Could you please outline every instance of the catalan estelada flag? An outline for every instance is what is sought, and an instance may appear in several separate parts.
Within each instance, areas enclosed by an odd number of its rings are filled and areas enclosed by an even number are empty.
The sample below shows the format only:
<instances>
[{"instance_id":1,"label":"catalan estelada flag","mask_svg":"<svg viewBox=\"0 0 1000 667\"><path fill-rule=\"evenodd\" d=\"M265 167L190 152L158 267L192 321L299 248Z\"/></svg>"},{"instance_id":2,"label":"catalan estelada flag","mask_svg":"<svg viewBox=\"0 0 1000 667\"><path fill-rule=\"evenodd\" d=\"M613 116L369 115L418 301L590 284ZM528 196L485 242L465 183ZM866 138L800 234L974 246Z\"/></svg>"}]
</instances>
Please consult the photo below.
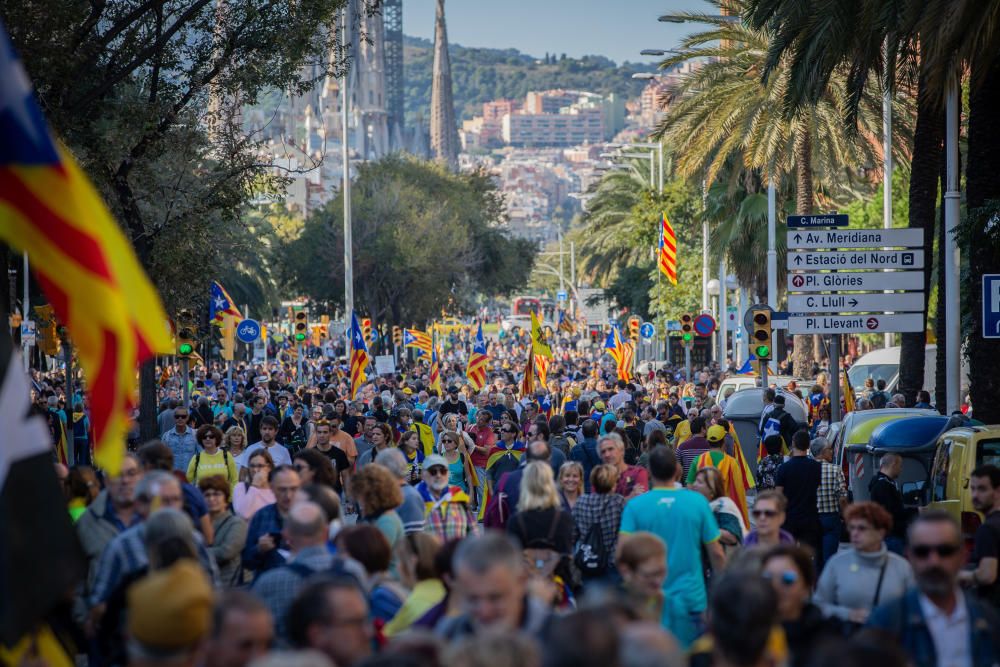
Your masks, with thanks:
<instances>
[{"instance_id":1,"label":"catalan estelada flag","mask_svg":"<svg viewBox=\"0 0 1000 667\"><path fill-rule=\"evenodd\" d=\"M665 213L662 215L658 255L658 265L660 270L673 285L677 285L677 245L675 232Z\"/></svg>"},{"instance_id":2,"label":"catalan estelada flag","mask_svg":"<svg viewBox=\"0 0 1000 667\"><path fill-rule=\"evenodd\" d=\"M572 334L575 332L575 324L571 318L567 315L565 311L560 310L558 316L558 329L567 333Z\"/></svg>"},{"instance_id":3,"label":"catalan estelada flag","mask_svg":"<svg viewBox=\"0 0 1000 667\"><path fill-rule=\"evenodd\" d=\"M616 362L618 378L627 381L631 379L634 353L634 348L631 343L622 339L620 332L617 326L613 326L606 339L604 347Z\"/></svg>"},{"instance_id":4,"label":"catalan estelada flag","mask_svg":"<svg viewBox=\"0 0 1000 667\"><path fill-rule=\"evenodd\" d=\"M467 379L475 391L481 391L486 383L487 350L483 334L481 322L477 328L477 333L468 362L467 371Z\"/></svg>"},{"instance_id":5,"label":"catalan estelada flag","mask_svg":"<svg viewBox=\"0 0 1000 667\"><path fill-rule=\"evenodd\" d=\"M432 355L432 350L433 344L431 336L425 332L414 329L404 329L403 336L403 346L406 348L413 348L417 349L419 353L425 356L429 359Z\"/></svg>"},{"instance_id":6,"label":"catalan estelada flag","mask_svg":"<svg viewBox=\"0 0 1000 667\"><path fill-rule=\"evenodd\" d=\"M368 348L356 314L352 312L351 343L350 371L351 393L352 401L356 398L360 388L367 380L366 370L369 362Z\"/></svg>"},{"instance_id":7,"label":"catalan estelada flag","mask_svg":"<svg viewBox=\"0 0 1000 667\"><path fill-rule=\"evenodd\" d=\"M547 372L550 360L540 355L535 355L534 358L535 367L538 377L540 385L544 389L547 385Z\"/></svg>"},{"instance_id":8,"label":"catalan estelada flag","mask_svg":"<svg viewBox=\"0 0 1000 667\"><path fill-rule=\"evenodd\" d=\"M535 375L534 360L535 356L529 350L527 354L527 358L520 386L520 392L522 397L532 396L535 392Z\"/></svg>"},{"instance_id":9,"label":"catalan estelada flag","mask_svg":"<svg viewBox=\"0 0 1000 667\"><path fill-rule=\"evenodd\" d=\"M213 315L212 323L221 328L224 324L224 315L232 315L238 324L243 318L233 299L219 282L213 280L210 291L211 308Z\"/></svg>"},{"instance_id":10,"label":"catalan estelada flag","mask_svg":"<svg viewBox=\"0 0 1000 667\"><path fill-rule=\"evenodd\" d=\"M93 186L65 148L53 140L31 90L30 84L1 25L0 30L0 115L0 240L28 254L38 279L59 320L66 326L87 378L97 464L112 476L117 474L125 449L125 436L136 390L136 366L157 353L169 353L172 347L160 298L137 260L133 250Z\"/></svg>"}]
</instances>

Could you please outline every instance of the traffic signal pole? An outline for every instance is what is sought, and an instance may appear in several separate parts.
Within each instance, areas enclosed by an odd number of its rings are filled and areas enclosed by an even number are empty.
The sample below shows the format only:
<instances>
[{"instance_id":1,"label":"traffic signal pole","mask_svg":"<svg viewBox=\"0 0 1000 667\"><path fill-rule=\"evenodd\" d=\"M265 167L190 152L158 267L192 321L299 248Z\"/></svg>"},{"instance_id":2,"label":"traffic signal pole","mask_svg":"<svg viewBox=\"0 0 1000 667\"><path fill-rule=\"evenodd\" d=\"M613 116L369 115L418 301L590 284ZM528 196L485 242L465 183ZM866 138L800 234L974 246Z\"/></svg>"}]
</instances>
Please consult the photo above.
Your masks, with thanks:
<instances>
[{"instance_id":1,"label":"traffic signal pole","mask_svg":"<svg viewBox=\"0 0 1000 667\"><path fill-rule=\"evenodd\" d=\"M180 359L183 405L188 408L190 404L189 370L189 358L183 355Z\"/></svg>"},{"instance_id":2,"label":"traffic signal pole","mask_svg":"<svg viewBox=\"0 0 1000 667\"><path fill-rule=\"evenodd\" d=\"M831 414L830 419L831 423L840 421L841 417L840 400L840 371L839 367L840 339L840 334L835 334L831 336L831 342L829 354L830 378L830 402Z\"/></svg>"},{"instance_id":3,"label":"traffic signal pole","mask_svg":"<svg viewBox=\"0 0 1000 667\"><path fill-rule=\"evenodd\" d=\"M684 343L685 351L686 380L686 381L691 383L692 379L691 348L691 343Z\"/></svg>"}]
</instances>

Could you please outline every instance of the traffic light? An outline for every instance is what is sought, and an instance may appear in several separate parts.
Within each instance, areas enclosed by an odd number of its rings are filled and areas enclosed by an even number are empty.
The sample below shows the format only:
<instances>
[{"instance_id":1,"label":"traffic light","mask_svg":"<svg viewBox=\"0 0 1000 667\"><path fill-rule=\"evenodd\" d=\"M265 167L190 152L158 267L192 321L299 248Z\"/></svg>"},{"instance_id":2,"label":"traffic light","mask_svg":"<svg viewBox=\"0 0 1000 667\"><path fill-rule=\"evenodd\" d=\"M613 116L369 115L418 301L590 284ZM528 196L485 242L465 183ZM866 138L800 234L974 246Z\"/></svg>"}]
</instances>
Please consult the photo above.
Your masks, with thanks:
<instances>
[{"instance_id":1,"label":"traffic light","mask_svg":"<svg viewBox=\"0 0 1000 667\"><path fill-rule=\"evenodd\" d=\"M307 340L309 334L308 327L307 314L304 309L298 309L293 316L293 338L297 345L304 342Z\"/></svg>"},{"instance_id":2,"label":"traffic light","mask_svg":"<svg viewBox=\"0 0 1000 667\"><path fill-rule=\"evenodd\" d=\"M402 327L395 325L392 328L392 335L393 345L397 347L402 346Z\"/></svg>"},{"instance_id":3,"label":"traffic light","mask_svg":"<svg viewBox=\"0 0 1000 667\"><path fill-rule=\"evenodd\" d=\"M233 361L235 357L235 333L237 324L235 319L231 314L224 317L224 323L221 329L220 350L220 357L227 361Z\"/></svg>"},{"instance_id":4,"label":"traffic light","mask_svg":"<svg viewBox=\"0 0 1000 667\"><path fill-rule=\"evenodd\" d=\"M693 341L694 337L693 322L693 318L689 313L685 313L680 317L681 324L682 338L684 345L690 345Z\"/></svg>"},{"instance_id":5,"label":"traffic light","mask_svg":"<svg viewBox=\"0 0 1000 667\"><path fill-rule=\"evenodd\" d=\"M181 358L190 358L195 352L198 345L196 317L192 311L187 309L182 309L177 314L175 318L176 328L176 346L177 356Z\"/></svg>"},{"instance_id":6,"label":"traffic light","mask_svg":"<svg viewBox=\"0 0 1000 667\"><path fill-rule=\"evenodd\" d=\"M45 355L52 356L58 356L61 350L61 342L58 334L56 319L52 305L48 304L34 307L35 314L38 346Z\"/></svg>"},{"instance_id":7,"label":"traffic light","mask_svg":"<svg viewBox=\"0 0 1000 667\"><path fill-rule=\"evenodd\" d=\"M641 323L640 318L634 316L629 318L628 323L630 338L634 341L638 341L639 337L639 332Z\"/></svg>"},{"instance_id":8,"label":"traffic light","mask_svg":"<svg viewBox=\"0 0 1000 667\"><path fill-rule=\"evenodd\" d=\"M753 354L762 362L767 362L771 361L772 353L772 332L771 311L764 309L752 310L752 319L753 327L752 336Z\"/></svg>"},{"instance_id":9,"label":"traffic light","mask_svg":"<svg viewBox=\"0 0 1000 667\"><path fill-rule=\"evenodd\" d=\"M362 333L363 337L367 344L370 344L372 340L371 336L372 332L372 320L369 318L362 318L361 323Z\"/></svg>"}]
</instances>

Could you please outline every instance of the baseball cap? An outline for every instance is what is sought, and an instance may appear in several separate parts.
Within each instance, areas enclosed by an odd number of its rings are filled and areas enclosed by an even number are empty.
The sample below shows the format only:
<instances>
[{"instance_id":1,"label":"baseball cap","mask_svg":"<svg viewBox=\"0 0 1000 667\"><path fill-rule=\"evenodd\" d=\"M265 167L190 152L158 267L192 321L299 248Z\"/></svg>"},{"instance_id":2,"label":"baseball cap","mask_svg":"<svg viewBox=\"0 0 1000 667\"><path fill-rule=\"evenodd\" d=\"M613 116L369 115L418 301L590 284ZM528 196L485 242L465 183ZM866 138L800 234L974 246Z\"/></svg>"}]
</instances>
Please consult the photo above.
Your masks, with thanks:
<instances>
[{"instance_id":1,"label":"baseball cap","mask_svg":"<svg viewBox=\"0 0 1000 667\"><path fill-rule=\"evenodd\" d=\"M707 438L709 442L719 442L725 439L726 433L725 429L719 425L712 425L707 431Z\"/></svg>"},{"instance_id":2,"label":"baseball cap","mask_svg":"<svg viewBox=\"0 0 1000 667\"><path fill-rule=\"evenodd\" d=\"M426 457L423 463L422 468L426 470L434 466L442 466L448 469L448 463L443 456L437 454L433 454Z\"/></svg>"},{"instance_id":3,"label":"baseball cap","mask_svg":"<svg viewBox=\"0 0 1000 667\"><path fill-rule=\"evenodd\" d=\"M449 393L457 393L459 392L459 388L457 386L453 385L449 385L447 389L448 394Z\"/></svg>"}]
</instances>

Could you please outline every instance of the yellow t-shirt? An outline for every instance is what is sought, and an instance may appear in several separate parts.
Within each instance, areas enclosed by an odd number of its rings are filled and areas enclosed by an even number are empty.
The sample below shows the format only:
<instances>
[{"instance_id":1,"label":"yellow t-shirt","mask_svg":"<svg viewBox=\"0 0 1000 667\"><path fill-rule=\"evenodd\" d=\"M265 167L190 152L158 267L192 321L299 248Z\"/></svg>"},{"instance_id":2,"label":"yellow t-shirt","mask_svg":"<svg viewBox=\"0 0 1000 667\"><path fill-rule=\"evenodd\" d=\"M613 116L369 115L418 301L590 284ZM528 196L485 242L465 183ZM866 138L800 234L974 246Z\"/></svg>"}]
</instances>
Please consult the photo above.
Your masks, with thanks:
<instances>
[{"instance_id":1,"label":"yellow t-shirt","mask_svg":"<svg viewBox=\"0 0 1000 667\"><path fill-rule=\"evenodd\" d=\"M238 475L236 463L234 457L220 449L213 454L209 454L203 451L192 457L187 470L187 477L190 483L196 485L200 479L204 479L208 477L217 475L226 478L231 486L235 485L238 481Z\"/></svg>"}]
</instances>

